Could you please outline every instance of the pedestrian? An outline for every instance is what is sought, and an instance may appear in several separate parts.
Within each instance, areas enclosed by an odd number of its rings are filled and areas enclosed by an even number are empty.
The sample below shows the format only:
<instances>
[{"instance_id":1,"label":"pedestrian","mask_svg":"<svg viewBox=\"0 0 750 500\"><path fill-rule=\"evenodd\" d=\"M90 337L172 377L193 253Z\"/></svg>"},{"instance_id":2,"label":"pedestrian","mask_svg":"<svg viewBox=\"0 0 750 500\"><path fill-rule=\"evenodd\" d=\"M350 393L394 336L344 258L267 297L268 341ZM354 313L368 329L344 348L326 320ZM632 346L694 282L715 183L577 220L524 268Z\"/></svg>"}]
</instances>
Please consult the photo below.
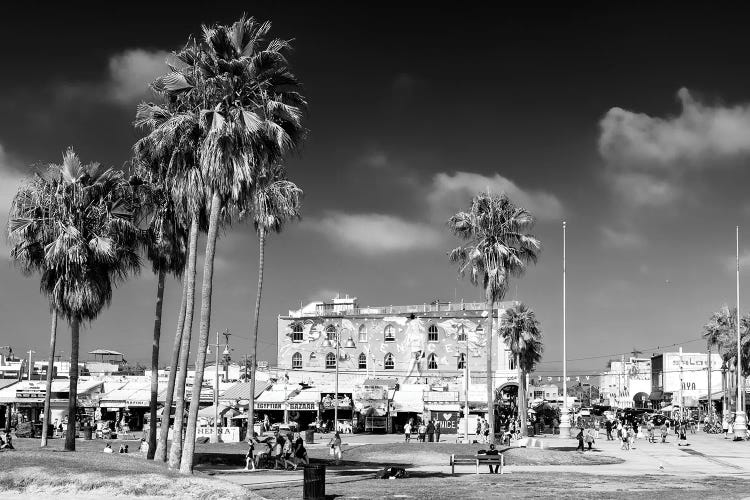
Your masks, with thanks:
<instances>
[{"instance_id":1,"label":"pedestrian","mask_svg":"<svg viewBox=\"0 0 750 500\"><path fill-rule=\"evenodd\" d=\"M280 467L278 466L284 467L283 452L284 439L278 432L275 437L276 437L272 453L274 460L274 471Z\"/></svg>"},{"instance_id":2,"label":"pedestrian","mask_svg":"<svg viewBox=\"0 0 750 500\"><path fill-rule=\"evenodd\" d=\"M404 425L404 439L405 443L409 443L411 438L412 426L410 421Z\"/></svg>"},{"instance_id":3,"label":"pedestrian","mask_svg":"<svg viewBox=\"0 0 750 500\"><path fill-rule=\"evenodd\" d=\"M483 418L482 421L482 433L483 441L481 441L485 443L489 442L489 425L487 420Z\"/></svg>"},{"instance_id":4,"label":"pedestrian","mask_svg":"<svg viewBox=\"0 0 750 500\"><path fill-rule=\"evenodd\" d=\"M254 449L255 449L253 440L251 439L248 443L248 449L245 457L246 461L246 465L245 470L256 470L255 462L254 458ZM249 468L252 464L252 469Z\"/></svg>"},{"instance_id":5,"label":"pedestrian","mask_svg":"<svg viewBox=\"0 0 750 500\"><path fill-rule=\"evenodd\" d=\"M595 439L599 439L599 435L601 426L600 420L596 417L594 420L594 437Z\"/></svg>"},{"instance_id":6,"label":"pedestrian","mask_svg":"<svg viewBox=\"0 0 750 500\"><path fill-rule=\"evenodd\" d=\"M620 432L620 434L622 442L621 449L624 450L628 451L630 449L629 442L628 430L627 427L623 427Z\"/></svg>"},{"instance_id":7,"label":"pedestrian","mask_svg":"<svg viewBox=\"0 0 750 500\"><path fill-rule=\"evenodd\" d=\"M494 444L490 444L489 449L490 450L486 451L486 455L498 456L499 452L496 448ZM496 474L499 472L500 464L488 464L489 468L489 471L492 475L492 473ZM493 469L494 466L494 471Z\"/></svg>"},{"instance_id":8,"label":"pedestrian","mask_svg":"<svg viewBox=\"0 0 750 500\"><path fill-rule=\"evenodd\" d=\"M729 427L728 428L728 433L735 435L734 434L735 422L732 420L731 419L728 423Z\"/></svg>"},{"instance_id":9,"label":"pedestrian","mask_svg":"<svg viewBox=\"0 0 750 500\"><path fill-rule=\"evenodd\" d=\"M429 420L427 426L426 431L428 439L428 442L434 442L434 437L435 429L434 424L432 420Z\"/></svg>"},{"instance_id":10,"label":"pedestrian","mask_svg":"<svg viewBox=\"0 0 750 500\"><path fill-rule=\"evenodd\" d=\"M309 465L309 460L308 455L306 449L304 445L304 441L299 434L296 440L295 440L293 452L293 457L295 464L294 469L296 470L299 464L302 463L305 465Z\"/></svg>"},{"instance_id":11,"label":"pedestrian","mask_svg":"<svg viewBox=\"0 0 750 500\"><path fill-rule=\"evenodd\" d=\"M476 433L476 440L477 442L481 442L482 428L482 417L479 417L477 420L476 430L475 435Z\"/></svg>"},{"instance_id":12,"label":"pedestrian","mask_svg":"<svg viewBox=\"0 0 750 500\"><path fill-rule=\"evenodd\" d=\"M722 428L724 435L724 439L728 439L729 424L728 419L726 416L723 419L722 424Z\"/></svg>"},{"instance_id":13,"label":"pedestrian","mask_svg":"<svg viewBox=\"0 0 750 500\"><path fill-rule=\"evenodd\" d=\"M605 427L607 436L607 440L613 440L612 431L612 421L608 419L606 419L605 423Z\"/></svg>"},{"instance_id":14,"label":"pedestrian","mask_svg":"<svg viewBox=\"0 0 750 500\"><path fill-rule=\"evenodd\" d=\"M655 442L654 429L654 425L653 421L649 420L647 424L647 431L648 439L649 443L653 443Z\"/></svg>"},{"instance_id":15,"label":"pedestrian","mask_svg":"<svg viewBox=\"0 0 750 500\"><path fill-rule=\"evenodd\" d=\"M679 439L678 446L688 446L687 439L687 422L683 422L681 426L680 425L679 435Z\"/></svg>"},{"instance_id":16,"label":"pedestrian","mask_svg":"<svg viewBox=\"0 0 750 500\"><path fill-rule=\"evenodd\" d=\"M330 449L329 454L335 458L335 464L339 465L342 458L341 441L340 435L337 430L334 435L331 439L329 443Z\"/></svg>"},{"instance_id":17,"label":"pedestrian","mask_svg":"<svg viewBox=\"0 0 750 500\"><path fill-rule=\"evenodd\" d=\"M660 427L661 435L661 441L662 443L666 443L666 439L668 435L668 426L665 420Z\"/></svg>"},{"instance_id":18,"label":"pedestrian","mask_svg":"<svg viewBox=\"0 0 750 500\"><path fill-rule=\"evenodd\" d=\"M560 422L556 415L553 419L552 423L553 429L553 434L558 434L560 433L559 428Z\"/></svg>"},{"instance_id":19,"label":"pedestrian","mask_svg":"<svg viewBox=\"0 0 750 500\"><path fill-rule=\"evenodd\" d=\"M426 437L427 427L424 422L425 421L421 421L418 428L418 441L424 443Z\"/></svg>"},{"instance_id":20,"label":"pedestrian","mask_svg":"<svg viewBox=\"0 0 750 500\"><path fill-rule=\"evenodd\" d=\"M627 432L628 436L628 444L627 448L628 450L633 449L635 449L634 445L635 443L636 435L634 427L629 427Z\"/></svg>"},{"instance_id":21,"label":"pedestrian","mask_svg":"<svg viewBox=\"0 0 750 500\"><path fill-rule=\"evenodd\" d=\"M440 441L441 427L440 423L439 421L435 421L435 426L434 424L435 430L435 441L438 442Z\"/></svg>"},{"instance_id":22,"label":"pedestrian","mask_svg":"<svg viewBox=\"0 0 750 500\"><path fill-rule=\"evenodd\" d=\"M588 428L586 432L585 441L588 446L588 451L592 450L592 445L594 444L595 440L595 433L594 429Z\"/></svg>"},{"instance_id":23,"label":"pedestrian","mask_svg":"<svg viewBox=\"0 0 750 500\"><path fill-rule=\"evenodd\" d=\"M583 428L579 428L579 431L576 437L578 441L578 445L576 449L576 451L584 452L584 432Z\"/></svg>"}]
</instances>

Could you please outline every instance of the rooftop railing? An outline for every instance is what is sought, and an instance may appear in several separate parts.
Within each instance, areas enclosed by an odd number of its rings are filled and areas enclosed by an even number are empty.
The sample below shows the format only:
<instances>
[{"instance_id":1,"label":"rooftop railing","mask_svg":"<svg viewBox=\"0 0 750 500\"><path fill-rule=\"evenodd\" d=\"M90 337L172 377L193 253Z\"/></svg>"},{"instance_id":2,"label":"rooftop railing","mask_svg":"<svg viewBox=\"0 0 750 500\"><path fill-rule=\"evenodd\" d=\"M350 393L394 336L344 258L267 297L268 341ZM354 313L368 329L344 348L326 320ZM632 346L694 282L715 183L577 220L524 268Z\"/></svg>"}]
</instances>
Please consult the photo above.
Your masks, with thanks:
<instances>
[{"instance_id":1,"label":"rooftop railing","mask_svg":"<svg viewBox=\"0 0 750 500\"><path fill-rule=\"evenodd\" d=\"M443 303L439 303L393 306L360 307L354 308L342 309L340 305L332 304L319 304L316 308L315 312L300 313L301 316L318 316L325 315L348 316L371 315L399 314L437 312L470 311L484 311L486 308L486 303L482 302L447 302ZM495 304L497 308L506 308L512 306L515 302L503 302Z\"/></svg>"}]
</instances>

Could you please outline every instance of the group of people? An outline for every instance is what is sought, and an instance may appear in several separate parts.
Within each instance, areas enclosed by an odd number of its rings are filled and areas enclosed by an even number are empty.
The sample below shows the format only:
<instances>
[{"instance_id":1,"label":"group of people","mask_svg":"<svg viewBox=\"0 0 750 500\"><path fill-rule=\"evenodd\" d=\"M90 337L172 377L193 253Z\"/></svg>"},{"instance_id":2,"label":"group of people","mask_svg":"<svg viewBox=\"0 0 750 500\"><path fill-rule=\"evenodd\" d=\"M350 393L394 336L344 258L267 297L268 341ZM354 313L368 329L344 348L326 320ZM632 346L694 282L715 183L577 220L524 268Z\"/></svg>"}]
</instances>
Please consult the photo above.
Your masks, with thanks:
<instances>
[{"instance_id":1,"label":"group of people","mask_svg":"<svg viewBox=\"0 0 750 500\"><path fill-rule=\"evenodd\" d=\"M273 460L273 469L296 470L301 463L307 465L309 464L309 458L301 435L298 433L295 440L290 435L285 436L278 432L274 435L273 444L271 444L267 441L260 440L257 433L253 433L253 437L248 442L248 449L245 457L246 461L246 465L245 470L254 470L260 467L264 460ZM340 437L339 439L339 457L340 455Z\"/></svg>"},{"instance_id":2,"label":"group of people","mask_svg":"<svg viewBox=\"0 0 750 500\"><path fill-rule=\"evenodd\" d=\"M412 433L416 432L418 442L440 442L441 428L440 422L435 420L421 421L417 424L414 423L413 419L410 419L404 426L404 430L405 442L410 442Z\"/></svg>"},{"instance_id":3,"label":"group of people","mask_svg":"<svg viewBox=\"0 0 750 500\"><path fill-rule=\"evenodd\" d=\"M4 437L0 436L0 451L9 450L14 450L15 448L13 447L11 433L10 435L10 431L6 431Z\"/></svg>"},{"instance_id":4,"label":"group of people","mask_svg":"<svg viewBox=\"0 0 750 500\"><path fill-rule=\"evenodd\" d=\"M121 444L119 450L118 454L128 454L129 452L129 446L126 444ZM111 454L115 452L112 448L110 443L106 443L105 447L103 451L105 453Z\"/></svg>"}]
</instances>

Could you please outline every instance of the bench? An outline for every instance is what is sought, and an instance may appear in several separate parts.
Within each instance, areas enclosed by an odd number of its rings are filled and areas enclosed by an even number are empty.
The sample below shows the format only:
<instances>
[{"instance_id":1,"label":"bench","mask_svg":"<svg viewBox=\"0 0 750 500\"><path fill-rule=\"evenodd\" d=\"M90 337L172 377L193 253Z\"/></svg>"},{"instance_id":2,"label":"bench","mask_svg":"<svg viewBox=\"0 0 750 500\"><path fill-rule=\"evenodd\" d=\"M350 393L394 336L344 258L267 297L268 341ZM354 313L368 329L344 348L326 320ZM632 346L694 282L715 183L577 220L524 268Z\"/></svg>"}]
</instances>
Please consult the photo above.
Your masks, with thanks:
<instances>
[{"instance_id":1,"label":"bench","mask_svg":"<svg viewBox=\"0 0 750 500\"><path fill-rule=\"evenodd\" d=\"M479 474L479 469L480 465L499 465L500 474L503 474L504 459L503 452L509 448L507 448L499 451L499 455L486 455L482 454L472 455L458 455L452 454L450 459L451 473L455 475L455 465L476 465L476 474Z\"/></svg>"}]
</instances>

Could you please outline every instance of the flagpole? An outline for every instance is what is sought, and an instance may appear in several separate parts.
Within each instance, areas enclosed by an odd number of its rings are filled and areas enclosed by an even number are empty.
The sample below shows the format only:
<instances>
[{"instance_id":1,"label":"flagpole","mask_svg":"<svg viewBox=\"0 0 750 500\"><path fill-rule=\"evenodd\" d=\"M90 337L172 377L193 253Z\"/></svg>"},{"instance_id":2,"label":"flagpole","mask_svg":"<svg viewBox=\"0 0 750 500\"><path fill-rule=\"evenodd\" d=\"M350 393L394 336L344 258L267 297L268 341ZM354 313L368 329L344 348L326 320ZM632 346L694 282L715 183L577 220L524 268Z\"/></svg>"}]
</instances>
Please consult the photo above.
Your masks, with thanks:
<instances>
[{"instance_id":1,"label":"flagpole","mask_svg":"<svg viewBox=\"0 0 750 500\"><path fill-rule=\"evenodd\" d=\"M560 438L569 438L570 434L570 420L568 411L567 392L567 366L566 343L566 220L562 222L563 233L563 323L562 327L563 333L563 407L560 420Z\"/></svg>"},{"instance_id":2,"label":"flagpole","mask_svg":"<svg viewBox=\"0 0 750 500\"><path fill-rule=\"evenodd\" d=\"M737 362L736 366L737 376L737 394L736 413L734 427L734 431L735 439L739 438L744 439L746 435L746 416L744 411L742 393L743 388L742 379L741 346L740 321L740 306L739 263L739 226L736 226L736 288L737 310L736 326L737 330Z\"/></svg>"}]
</instances>

